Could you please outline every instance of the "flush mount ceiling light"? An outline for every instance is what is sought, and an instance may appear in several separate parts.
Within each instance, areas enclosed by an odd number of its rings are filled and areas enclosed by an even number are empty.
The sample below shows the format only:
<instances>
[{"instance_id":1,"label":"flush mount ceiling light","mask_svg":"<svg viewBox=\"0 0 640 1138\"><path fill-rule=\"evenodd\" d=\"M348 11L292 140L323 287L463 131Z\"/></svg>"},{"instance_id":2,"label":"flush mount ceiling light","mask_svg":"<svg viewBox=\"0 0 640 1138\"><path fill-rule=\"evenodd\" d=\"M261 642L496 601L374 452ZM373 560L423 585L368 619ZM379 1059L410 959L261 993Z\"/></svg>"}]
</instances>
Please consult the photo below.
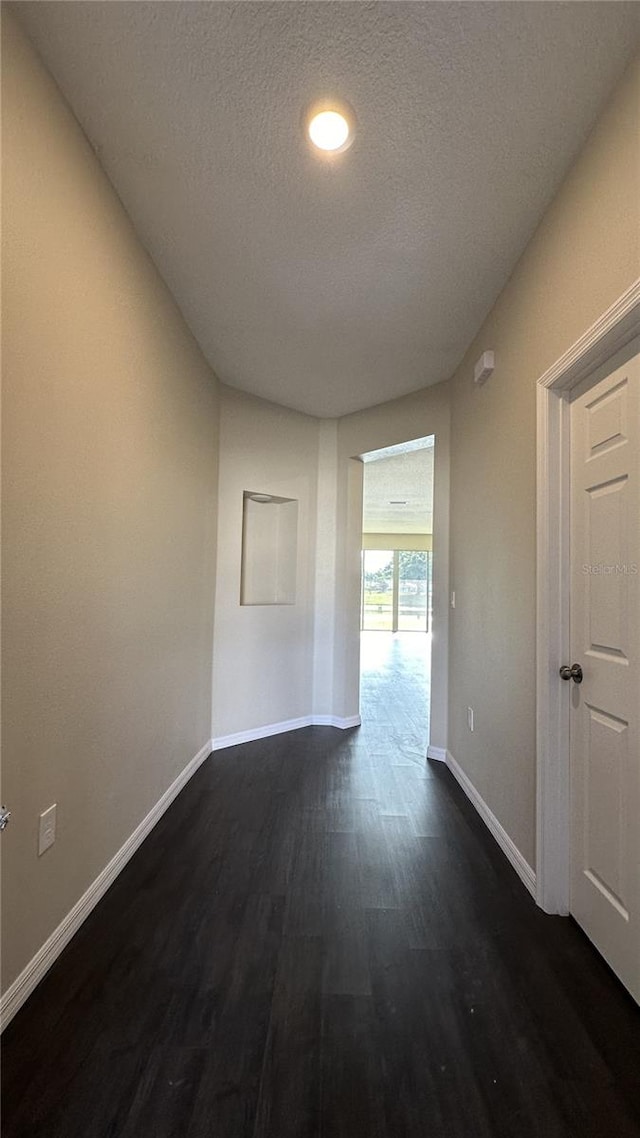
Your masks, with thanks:
<instances>
[{"instance_id":1,"label":"flush mount ceiling light","mask_svg":"<svg viewBox=\"0 0 640 1138\"><path fill-rule=\"evenodd\" d=\"M251 500L260 503L267 503L273 500L271 495L259 493L251 493L249 496Z\"/></svg>"},{"instance_id":2,"label":"flush mount ceiling light","mask_svg":"<svg viewBox=\"0 0 640 1138\"><path fill-rule=\"evenodd\" d=\"M355 130L355 116L350 107L342 102L323 101L312 106L305 115L305 133L314 147L328 156L341 153L348 149L353 141Z\"/></svg>"}]
</instances>

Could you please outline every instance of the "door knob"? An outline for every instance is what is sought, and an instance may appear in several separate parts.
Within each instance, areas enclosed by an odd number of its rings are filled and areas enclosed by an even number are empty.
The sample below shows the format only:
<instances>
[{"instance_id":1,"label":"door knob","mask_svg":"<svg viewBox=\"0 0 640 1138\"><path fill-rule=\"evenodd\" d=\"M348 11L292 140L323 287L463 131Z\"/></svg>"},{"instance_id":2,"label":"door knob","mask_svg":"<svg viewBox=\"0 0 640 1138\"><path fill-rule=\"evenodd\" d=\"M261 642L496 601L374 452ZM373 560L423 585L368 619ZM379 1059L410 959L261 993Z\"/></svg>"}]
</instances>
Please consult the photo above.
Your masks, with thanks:
<instances>
[{"instance_id":1,"label":"door knob","mask_svg":"<svg viewBox=\"0 0 640 1138\"><path fill-rule=\"evenodd\" d=\"M560 666L559 673L562 679L566 681L573 679L575 683L580 684L583 680L583 672L581 666L576 663L570 666L566 665Z\"/></svg>"},{"instance_id":2,"label":"door knob","mask_svg":"<svg viewBox=\"0 0 640 1138\"><path fill-rule=\"evenodd\" d=\"M0 831L4 830L8 824L11 812L3 806L0 809Z\"/></svg>"}]
</instances>

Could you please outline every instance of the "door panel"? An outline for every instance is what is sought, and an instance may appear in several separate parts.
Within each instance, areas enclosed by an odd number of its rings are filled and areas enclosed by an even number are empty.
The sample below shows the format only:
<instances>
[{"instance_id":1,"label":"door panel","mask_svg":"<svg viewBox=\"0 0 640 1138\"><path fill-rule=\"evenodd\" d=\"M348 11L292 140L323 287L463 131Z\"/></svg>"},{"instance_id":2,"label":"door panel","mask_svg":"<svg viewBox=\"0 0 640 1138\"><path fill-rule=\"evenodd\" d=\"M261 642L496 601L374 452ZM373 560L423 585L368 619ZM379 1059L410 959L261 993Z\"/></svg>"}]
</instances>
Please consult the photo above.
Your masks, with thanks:
<instances>
[{"instance_id":1,"label":"door panel","mask_svg":"<svg viewBox=\"0 0 640 1138\"><path fill-rule=\"evenodd\" d=\"M605 379L572 399L571 415L571 662L581 663L585 677L581 685L572 685L570 719L572 836L571 911L636 999L640 999L640 747L639 724L640 688L640 457L640 356L636 356Z\"/></svg>"},{"instance_id":2,"label":"door panel","mask_svg":"<svg viewBox=\"0 0 640 1138\"><path fill-rule=\"evenodd\" d=\"M617 572L617 567L627 564L629 551L626 524L629 484L627 475L602 485L587 489L585 499L589 557L587 576L586 614L589 620L588 639L590 652L611 654L628 660L628 590L624 575Z\"/></svg>"},{"instance_id":3,"label":"door panel","mask_svg":"<svg viewBox=\"0 0 640 1138\"><path fill-rule=\"evenodd\" d=\"M628 377L624 376L620 383L609 389L601 396L591 401L587 409L588 419L588 458L601 454L626 441Z\"/></svg>"},{"instance_id":4,"label":"door panel","mask_svg":"<svg viewBox=\"0 0 640 1138\"><path fill-rule=\"evenodd\" d=\"M588 727L585 781L585 806L583 862L586 874L591 882L615 907L628 920L628 869L625 856L625 845L622 838L627 829L625 785L628 772L628 724L587 705Z\"/></svg>"}]
</instances>

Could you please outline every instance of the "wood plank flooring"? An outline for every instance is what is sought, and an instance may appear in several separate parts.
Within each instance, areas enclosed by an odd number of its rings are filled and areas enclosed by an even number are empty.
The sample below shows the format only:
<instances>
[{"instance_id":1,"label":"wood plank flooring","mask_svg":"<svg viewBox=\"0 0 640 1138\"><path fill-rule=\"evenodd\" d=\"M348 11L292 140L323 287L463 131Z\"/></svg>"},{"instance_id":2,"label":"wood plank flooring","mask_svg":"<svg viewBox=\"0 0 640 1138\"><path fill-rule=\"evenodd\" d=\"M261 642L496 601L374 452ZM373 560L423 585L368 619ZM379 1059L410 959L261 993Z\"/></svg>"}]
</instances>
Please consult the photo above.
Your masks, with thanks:
<instances>
[{"instance_id":1,"label":"wood plank flooring","mask_svg":"<svg viewBox=\"0 0 640 1138\"><path fill-rule=\"evenodd\" d=\"M3 1135L7 1138L514 1138L640 1138L640 1012L572 921L540 913L446 769L424 761L424 714L414 706L426 669L423 649L391 639L370 648L363 697L366 725L350 732L315 727L219 752L202 766L5 1033L3 1040Z\"/></svg>"}]
</instances>

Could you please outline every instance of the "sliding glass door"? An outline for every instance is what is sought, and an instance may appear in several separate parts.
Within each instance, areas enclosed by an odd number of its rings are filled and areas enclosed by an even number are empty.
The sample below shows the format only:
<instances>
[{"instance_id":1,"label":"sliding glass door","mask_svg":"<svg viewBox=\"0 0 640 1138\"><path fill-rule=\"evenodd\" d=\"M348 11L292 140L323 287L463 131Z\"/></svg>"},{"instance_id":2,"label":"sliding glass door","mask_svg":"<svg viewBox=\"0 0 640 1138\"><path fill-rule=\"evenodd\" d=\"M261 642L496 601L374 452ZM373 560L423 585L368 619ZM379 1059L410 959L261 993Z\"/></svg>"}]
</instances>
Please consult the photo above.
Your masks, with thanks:
<instances>
[{"instance_id":1,"label":"sliding glass door","mask_svg":"<svg viewBox=\"0 0 640 1138\"><path fill-rule=\"evenodd\" d=\"M394 551L365 550L363 554L362 589L362 615L361 626L363 630L373 630L394 631L393 609L394 595Z\"/></svg>"},{"instance_id":2,"label":"sliding glass door","mask_svg":"<svg viewBox=\"0 0 640 1138\"><path fill-rule=\"evenodd\" d=\"M428 631L427 562L431 555L424 551L400 551L398 555L399 567L399 576L398 629L402 631Z\"/></svg>"},{"instance_id":3,"label":"sliding glass door","mask_svg":"<svg viewBox=\"0 0 640 1138\"><path fill-rule=\"evenodd\" d=\"M362 556L362 589L361 626L362 630L401 631L430 631L432 600L432 553L427 551L389 550L365 550Z\"/></svg>"}]
</instances>

